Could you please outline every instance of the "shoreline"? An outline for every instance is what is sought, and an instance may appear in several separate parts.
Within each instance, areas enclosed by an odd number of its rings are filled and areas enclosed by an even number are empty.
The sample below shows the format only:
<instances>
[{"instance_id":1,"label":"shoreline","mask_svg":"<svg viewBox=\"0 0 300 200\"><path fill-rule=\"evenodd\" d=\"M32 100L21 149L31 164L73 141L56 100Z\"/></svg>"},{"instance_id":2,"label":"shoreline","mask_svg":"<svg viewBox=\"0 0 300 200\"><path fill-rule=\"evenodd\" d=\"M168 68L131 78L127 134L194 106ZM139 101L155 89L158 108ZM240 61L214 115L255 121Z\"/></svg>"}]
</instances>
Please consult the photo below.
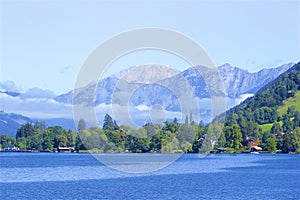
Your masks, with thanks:
<instances>
[{"instance_id":1,"label":"shoreline","mask_svg":"<svg viewBox=\"0 0 300 200\"><path fill-rule=\"evenodd\" d=\"M44 153L63 154L202 154L200 153L192 153L194 152L188 153L162 153L152 152L142 153L124 152L91 152L87 151L81 152L58 152L42 151L24 150L21 150L17 151L0 151L0 153ZM300 154L300 153L294 152L285 153L277 152L259 152L255 153L251 152L224 152L220 153L216 152L212 152L208 153L204 153L210 155L220 155L225 154L229 155L238 154L253 154L257 155L261 154L265 155L266 154Z\"/></svg>"}]
</instances>

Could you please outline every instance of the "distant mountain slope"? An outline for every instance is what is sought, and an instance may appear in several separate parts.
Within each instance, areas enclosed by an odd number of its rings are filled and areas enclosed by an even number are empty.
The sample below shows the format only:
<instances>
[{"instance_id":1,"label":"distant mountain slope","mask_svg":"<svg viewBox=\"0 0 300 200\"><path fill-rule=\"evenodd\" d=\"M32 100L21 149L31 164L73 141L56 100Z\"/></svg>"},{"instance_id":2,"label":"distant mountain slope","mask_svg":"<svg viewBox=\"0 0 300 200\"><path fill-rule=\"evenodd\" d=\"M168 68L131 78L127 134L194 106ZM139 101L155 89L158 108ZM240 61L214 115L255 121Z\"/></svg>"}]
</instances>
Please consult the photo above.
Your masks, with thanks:
<instances>
[{"instance_id":1,"label":"distant mountain slope","mask_svg":"<svg viewBox=\"0 0 300 200\"><path fill-rule=\"evenodd\" d=\"M0 93L6 94L13 97L19 96L21 94L19 92L5 91L4 92L0 91Z\"/></svg>"},{"instance_id":2,"label":"distant mountain slope","mask_svg":"<svg viewBox=\"0 0 300 200\"><path fill-rule=\"evenodd\" d=\"M37 119L37 121L45 122L45 123L47 127L56 126L60 126L64 129L67 130L72 129L70 130L76 131L76 124L75 124L73 119L59 118L52 118L50 119Z\"/></svg>"},{"instance_id":3,"label":"distant mountain slope","mask_svg":"<svg viewBox=\"0 0 300 200\"><path fill-rule=\"evenodd\" d=\"M21 125L26 123L27 122L34 122L29 118L18 114L10 113L5 113L4 111L0 111L0 135L5 133L11 136L15 136L16 132L16 131Z\"/></svg>"},{"instance_id":4,"label":"distant mountain slope","mask_svg":"<svg viewBox=\"0 0 300 200\"><path fill-rule=\"evenodd\" d=\"M24 124L27 122L35 123L36 121L43 122L45 123L47 127L54 126L60 126L67 130L70 129L74 131L76 131L76 126L73 119L58 118L44 119L32 119L19 114L11 113L5 113L4 111L0 111L0 135L5 133L9 135L14 137L16 135L16 131Z\"/></svg>"}]
</instances>

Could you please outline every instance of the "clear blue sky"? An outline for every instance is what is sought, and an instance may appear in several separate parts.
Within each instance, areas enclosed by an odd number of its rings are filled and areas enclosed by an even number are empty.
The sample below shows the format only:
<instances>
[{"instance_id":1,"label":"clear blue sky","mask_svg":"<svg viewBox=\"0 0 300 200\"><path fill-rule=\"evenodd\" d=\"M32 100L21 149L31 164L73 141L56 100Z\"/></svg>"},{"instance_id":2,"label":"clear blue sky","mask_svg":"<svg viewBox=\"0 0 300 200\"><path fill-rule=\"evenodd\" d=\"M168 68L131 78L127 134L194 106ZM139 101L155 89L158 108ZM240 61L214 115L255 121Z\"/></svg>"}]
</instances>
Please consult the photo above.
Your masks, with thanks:
<instances>
[{"instance_id":1,"label":"clear blue sky","mask_svg":"<svg viewBox=\"0 0 300 200\"><path fill-rule=\"evenodd\" d=\"M15 81L17 85L25 90L36 86L52 90L58 93L66 92L72 89L81 65L89 54L93 50L104 41L122 32L145 27L156 27L170 29L183 33L194 40L202 46L217 66L227 63L252 71L256 71L262 68L274 67L286 63L300 61L300 2L296 0L286 0L240 1L236 0L228 1L215 0L211 1L157 0L151 1L137 0L133 1L125 0L87 0L59 0L45 1L29 0L25 1L17 0L0 0L0 14L1 33L0 48L1 62L0 81L11 80ZM141 56L130 56L124 58L124 62L117 62L120 66L114 65L113 71L134 65L152 63L168 64L179 69L187 68L183 60L169 56L164 56L158 53L148 52Z\"/></svg>"}]
</instances>

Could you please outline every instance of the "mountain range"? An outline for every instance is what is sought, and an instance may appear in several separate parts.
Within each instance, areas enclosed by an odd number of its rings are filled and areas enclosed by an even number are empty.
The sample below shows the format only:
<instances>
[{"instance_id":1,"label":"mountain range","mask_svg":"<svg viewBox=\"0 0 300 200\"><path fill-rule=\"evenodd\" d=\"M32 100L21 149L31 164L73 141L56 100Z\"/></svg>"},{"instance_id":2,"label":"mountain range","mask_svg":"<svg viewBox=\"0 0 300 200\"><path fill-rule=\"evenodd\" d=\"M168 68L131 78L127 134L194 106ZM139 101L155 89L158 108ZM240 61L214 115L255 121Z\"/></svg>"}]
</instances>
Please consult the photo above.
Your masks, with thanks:
<instances>
[{"instance_id":1,"label":"mountain range","mask_svg":"<svg viewBox=\"0 0 300 200\"><path fill-rule=\"evenodd\" d=\"M79 103L86 102L85 98L89 95L90 92L95 92L88 89L93 88L97 88L96 97L93 102L96 106L102 103L110 104L112 100L112 93L117 93L119 91L132 93L131 89L138 87L138 88L147 86L147 92L145 95L146 98L141 98L136 104L150 104L149 101L155 92L150 88L157 89L153 84L158 83L162 85L176 85L177 88L185 84L180 84L183 78L190 84L196 97L201 98L209 98L211 94L209 93L224 93L222 95L232 98L236 98L245 94L255 94L260 88L276 78L276 77L290 68L294 63L289 63L275 68L267 69L263 69L255 73L251 73L246 70L235 67L228 64L225 64L217 68L217 70L200 66L192 67L182 72L173 69L165 66L154 65L148 66L140 66L135 68L125 75L121 76L113 75L100 80L98 83L94 82L82 88L80 88L75 97ZM73 90L68 93L60 95L55 98L56 101L64 103L72 103ZM214 83L214 80L222 80L224 92L221 88L216 88L216 91L209 91L206 83ZM161 93L167 93L167 88ZM215 76L215 73L218 73L219 77ZM135 95L141 97L144 95ZM160 99L155 100L160 102Z\"/></svg>"},{"instance_id":2,"label":"mountain range","mask_svg":"<svg viewBox=\"0 0 300 200\"><path fill-rule=\"evenodd\" d=\"M111 112L111 105L123 106L132 112L133 118L136 116L137 126L149 121L149 112L156 108L165 112L165 118L174 118L174 116L180 116L182 100L188 96L196 100L200 114L200 119L207 123L212 119L210 97L215 96L226 98L226 107L230 108L239 103L246 98L252 96L261 88L275 79L281 74L293 66L293 62L275 68L267 69L263 69L254 73L226 64L214 69L201 66L197 66L189 68L181 72L170 67L161 65L147 65L132 67L128 69L104 78L98 81L91 81L91 83L81 88L69 92L65 94L57 95L48 90L37 88L32 88L24 93L20 92L12 87L12 81L4 82L0 83L0 97L2 102L0 126L0 134L5 133L14 134L18 126L26 121L42 120L51 123L55 122L65 128L73 128L76 127L72 123L72 103L95 107L100 120L104 116L106 112ZM13 130L9 129L5 124L8 124ZM24 117L20 115L28 116L28 118ZM14 126L11 125L14 120ZM192 110L189 112L196 112Z\"/></svg>"}]
</instances>

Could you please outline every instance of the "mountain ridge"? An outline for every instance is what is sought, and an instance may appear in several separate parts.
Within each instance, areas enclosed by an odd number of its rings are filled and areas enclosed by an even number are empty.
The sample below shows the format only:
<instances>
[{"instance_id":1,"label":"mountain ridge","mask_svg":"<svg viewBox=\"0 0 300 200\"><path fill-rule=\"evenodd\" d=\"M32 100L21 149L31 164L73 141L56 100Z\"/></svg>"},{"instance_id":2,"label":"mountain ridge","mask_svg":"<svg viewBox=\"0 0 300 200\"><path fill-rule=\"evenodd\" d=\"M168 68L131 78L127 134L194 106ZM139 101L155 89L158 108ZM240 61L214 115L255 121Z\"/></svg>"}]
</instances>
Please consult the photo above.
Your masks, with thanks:
<instances>
[{"instance_id":1,"label":"mountain ridge","mask_svg":"<svg viewBox=\"0 0 300 200\"><path fill-rule=\"evenodd\" d=\"M267 69L263 69L257 72L251 73L246 70L234 67L228 64L224 64L216 69L211 69L201 66L197 66L189 68L170 77L167 77L158 81L160 83L164 83L164 85L169 85L176 84L180 87L177 83L184 78L189 82L195 93L195 96L199 98L210 98L212 93L218 95L223 95L234 98L244 94L251 93L253 94L259 90L262 86L275 79L279 75L291 67L293 63L289 63L275 68ZM137 79L131 78L130 80L126 80L126 75L122 74L124 78L119 78L115 75L110 76L98 81L96 96L94 103L96 105L103 103L110 104L112 99L111 98L113 92L124 91L131 93L130 89L139 87L143 85L152 84L147 80L143 82L141 79ZM55 98L58 102L71 103L72 96L71 98L72 90L70 92L60 95ZM88 91L88 87L84 87L77 90L82 90L83 92L79 92L76 94L83 96L88 96L83 94L84 90ZM223 82L223 89L218 82L220 78ZM76 99L80 102L85 101L75 96ZM211 73L219 73L220 77L218 77ZM207 82L212 83L208 89ZM139 102L139 104L145 104L146 100L145 102ZM88 93L93 95L93 90ZM222 94L224 88L226 94ZM131 69L135 70L138 68L133 68ZM118 84L119 81L123 82ZM149 97L150 95L145 95Z\"/></svg>"},{"instance_id":2,"label":"mountain ridge","mask_svg":"<svg viewBox=\"0 0 300 200\"><path fill-rule=\"evenodd\" d=\"M146 83L141 83L142 79L134 73L126 77L127 74L139 68L136 66L122 71L113 75L104 78L97 82L90 84L97 84L98 91L95 97L91 85L79 89L77 93L79 100L77 103L92 102L89 106L109 105L113 102L122 106L128 105L133 106L135 110L140 110L141 105L147 109L142 111L148 112L152 106L160 105L164 110L176 113L181 109L179 100L175 95L187 96L187 92L194 93L190 95L199 103L201 116L205 118L204 122L209 123L211 112L211 105L206 103L212 95L221 96L228 98L228 107L235 105L245 98L252 95L277 77L283 72L291 67L291 63L275 68L267 69L263 69L257 72L251 73L246 70L226 64L222 65L215 69L209 69L202 66L197 66L189 68L181 72L177 70L170 69L170 66L161 66L157 65L156 69L161 72L159 75L153 74L145 80ZM40 117L49 114L56 123L59 119L70 119L73 115L72 113L73 89L67 93L55 96L52 92L45 89L36 88L23 93L13 90L16 92L5 91L2 83L2 88L0 93L0 97L7 102L8 107L3 105L3 109L7 110L11 113L16 113L28 116L29 119L44 119ZM145 75L147 67L138 72ZM8 81L10 88L14 88L12 82ZM165 76L162 70L170 70ZM107 112L108 106L104 106L103 112ZM224 86L217 82L220 80L224 81ZM70 122L67 120L65 124L72 127ZM207 86L208 81L212 86ZM211 87L217 88L210 91ZM151 80L157 82L153 84ZM1 133L5 130L1 128ZM214 75L219 72L218 76ZM35 115L40 112L39 116ZM48 117L46 120L52 119ZM257 82L259 84L252 84ZM129 99L123 97L130 97Z\"/></svg>"}]
</instances>

